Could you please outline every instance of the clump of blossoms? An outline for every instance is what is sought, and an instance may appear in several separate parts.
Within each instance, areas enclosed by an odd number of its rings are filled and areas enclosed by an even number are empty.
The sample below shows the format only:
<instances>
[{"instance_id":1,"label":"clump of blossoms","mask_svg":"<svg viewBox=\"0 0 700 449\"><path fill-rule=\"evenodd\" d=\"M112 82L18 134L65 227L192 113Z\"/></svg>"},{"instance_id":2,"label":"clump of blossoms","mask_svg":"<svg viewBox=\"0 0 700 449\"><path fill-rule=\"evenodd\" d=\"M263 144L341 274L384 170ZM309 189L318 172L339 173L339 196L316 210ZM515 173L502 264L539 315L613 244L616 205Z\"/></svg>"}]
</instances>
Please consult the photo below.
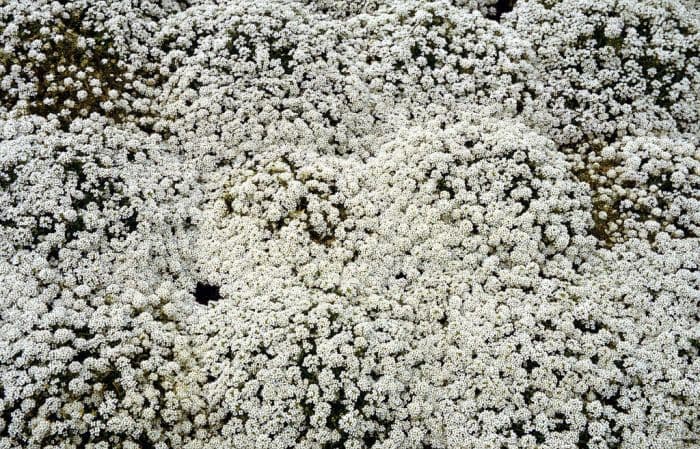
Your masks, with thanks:
<instances>
[{"instance_id":1,"label":"clump of blossoms","mask_svg":"<svg viewBox=\"0 0 700 449\"><path fill-rule=\"evenodd\" d=\"M645 239L631 238L611 251L600 251L580 270L581 277L570 290L577 300L572 313L573 327L564 319L554 320L560 340L565 347L567 368L562 374L572 390L587 390L576 400L582 414L578 444L589 447L695 447L698 442L698 396L700 365L700 331L697 313L700 278L698 271L700 260L696 239L673 239L669 233L661 231L656 235L653 250Z\"/></svg>"},{"instance_id":2,"label":"clump of blossoms","mask_svg":"<svg viewBox=\"0 0 700 449\"><path fill-rule=\"evenodd\" d=\"M66 130L73 120L80 117L84 118L95 112L116 122L131 121L139 124L139 118L147 116L149 100L162 77L149 61L148 47L143 44L144 34L153 32L156 23L147 15L163 13L161 8L154 9L152 5L135 5L123 1L111 2L108 10L106 5L91 6L86 1L51 2L43 0L38 2L9 2L0 9L0 22L6 24L0 36L0 111L33 114L58 119ZM108 19L104 16L110 13L118 16ZM121 32L126 27L131 33Z\"/></svg>"},{"instance_id":3,"label":"clump of blossoms","mask_svg":"<svg viewBox=\"0 0 700 449\"><path fill-rule=\"evenodd\" d=\"M74 120L68 133L42 118L31 116L0 122L2 133L2 181L0 227L2 261L0 265L0 337L1 391L0 448L90 447L136 448L161 439L176 447L179 435L188 433L175 425L188 415L177 405L183 397L191 400L190 388L178 379L189 366L183 320L190 306L188 280L179 278L185 245L177 243L191 225L190 201L172 200L176 192L192 194L193 208L197 197L191 170L135 126L119 129L105 123L109 120Z\"/></svg>"},{"instance_id":4,"label":"clump of blossoms","mask_svg":"<svg viewBox=\"0 0 700 449\"><path fill-rule=\"evenodd\" d=\"M359 1L347 0L306 0L305 3L316 12L322 13L334 18L343 19L359 14L375 13L381 7L387 4L388 2L373 0L363 0Z\"/></svg>"},{"instance_id":5,"label":"clump of blossoms","mask_svg":"<svg viewBox=\"0 0 700 449\"><path fill-rule=\"evenodd\" d=\"M447 123L475 104L502 109L507 115L515 115L527 96L524 82L536 72L530 61L532 54L526 41L478 12L441 2L399 2L386 5L373 14L358 14L342 20L304 8L297 2L271 3L226 3L198 5L165 21L156 40L164 51L163 64L169 66L170 76L157 100L161 118L153 127L168 136L173 144L189 145L196 140L196 151L226 163L237 156L226 152L249 141L272 137L279 141L312 144L329 153L368 153L387 131L401 129L412 122L438 118Z\"/></svg>"},{"instance_id":6,"label":"clump of blossoms","mask_svg":"<svg viewBox=\"0 0 700 449\"><path fill-rule=\"evenodd\" d=\"M318 154L313 148L263 147L238 169L228 169L222 197L209 205L196 247L203 249L196 269L211 282L220 283L228 301L200 313L192 325L201 366L210 379L202 386L212 408L208 423L220 445L270 447L454 447L464 436L464 426L472 419L473 443L484 437L505 444L532 440L532 414L493 423L496 415L514 410L505 397L527 398L528 377L519 348L535 338L540 328L523 325L514 336L508 308L529 308L576 277L571 264L560 263L564 257L578 264L596 241L585 235L589 216L585 185L576 181L552 142L516 122L475 117L441 129L434 127L404 129L377 149L377 154L365 160ZM543 272L551 279L545 289L532 278ZM561 308L572 307L563 291ZM487 376L482 370L487 366L500 367Z\"/></svg>"},{"instance_id":7,"label":"clump of blossoms","mask_svg":"<svg viewBox=\"0 0 700 449\"><path fill-rule=\"evenodd\" d=\"M357 1L347 0L305 0L315 11L323 13L335 18L345 18L360 14L374 14L381 8L389 7L391 5L400 5L408 2L398 1L388 1L366 0ZM479 10L483 15L492 19L499 19L504 12L508 12L512 10L515 0L451 0L447 2L464 10Z\"/></svg>"},{"instance_id":8,"label":"clump of blossoms","mask_svg":"<svg viewBox=\"0 0 700 449\"><path fill-rule=\"evenodd\" d=\"M11 0L0 5L0 351L0 449L157 449L282 448L409 449L495 448L686 449L700 445L699 225L698 30L700 19L690 0L391 0L387 1L303 0L119 0L107 2Z\"/></svg>"},{"instance_id":9,"label":"clump of blossoms","mask_svg":"<svg viewBox=\"0 0 700 449\"><path fill-rule=\"evenodd\" d=\"M596 205L593 217L596 223L594 233L607 242L620 242L634 236L653 240L658 232L663 231L676 238L689 237L698 237L700 232L700 153L695 145L683 138L627 137L588 156L584 161L577 164L581 169L579 177L586 180L593 188L593 201Z\"/></svg>"},{"instance_id":10,"label":"clump of blossoms","mask_svg":"<svg viewBox=\"0 0 700 449\"><path fill-rule=\"evenodd\" d=\"M537 103L526 110L530 120L552 128L549 134L565 147L600 139L608 141L627 134L640 135L649 132L686 132L698 136L698 104L700 97L700 23L696 12L677 1L665 0L620 1L616 0L589 1L567 0L519 0L512 14L507 15L506 23L528 37L536 52L541 76L528 86L537 94ZM552 113L549 121L543 114L543 110Z\"/></svg>"}]
</instances>

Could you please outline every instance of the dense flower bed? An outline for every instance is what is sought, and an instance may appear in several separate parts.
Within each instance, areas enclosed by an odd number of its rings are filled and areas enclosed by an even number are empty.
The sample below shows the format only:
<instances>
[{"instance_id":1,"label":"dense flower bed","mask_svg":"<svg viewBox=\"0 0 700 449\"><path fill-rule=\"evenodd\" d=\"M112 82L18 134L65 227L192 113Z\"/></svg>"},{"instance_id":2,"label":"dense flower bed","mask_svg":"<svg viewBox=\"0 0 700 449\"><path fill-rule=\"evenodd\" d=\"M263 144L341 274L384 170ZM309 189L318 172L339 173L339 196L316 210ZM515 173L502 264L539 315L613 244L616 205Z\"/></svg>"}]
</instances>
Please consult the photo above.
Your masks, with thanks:
<instances>
[{"instance_id":1,"label":"dense flower bed","mask_svg":"<svg viewBox=\"0 0 700 449\"><path fill-rule=\"evenodd\" d=\"M700 12L691 0L363 0L174 0L46 1L8 0L0 8L0 449L451 448L700 448Z\"/></svg>"}]
</instances>

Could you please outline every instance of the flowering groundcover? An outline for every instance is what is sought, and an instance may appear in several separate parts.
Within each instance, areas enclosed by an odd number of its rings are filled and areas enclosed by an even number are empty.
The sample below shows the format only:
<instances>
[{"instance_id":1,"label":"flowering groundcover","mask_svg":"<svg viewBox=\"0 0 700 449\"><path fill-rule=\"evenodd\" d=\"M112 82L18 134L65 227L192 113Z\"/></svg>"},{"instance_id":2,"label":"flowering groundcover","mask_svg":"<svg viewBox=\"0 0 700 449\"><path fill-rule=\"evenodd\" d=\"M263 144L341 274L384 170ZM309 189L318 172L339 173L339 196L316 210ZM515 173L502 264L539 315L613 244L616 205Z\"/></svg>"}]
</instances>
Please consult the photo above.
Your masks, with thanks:
<instances>
[{"instance_id":1,"label":"flowering groundcover","mask_svg":"<svg viewBox=\"0 0 700 449\"><path fill-rule=\"evenodd\" d=\"M0 3L0 449L211 449L700 448L700 11L695 0L248 0L8 0Z\"/></svg>"}]
</instances>

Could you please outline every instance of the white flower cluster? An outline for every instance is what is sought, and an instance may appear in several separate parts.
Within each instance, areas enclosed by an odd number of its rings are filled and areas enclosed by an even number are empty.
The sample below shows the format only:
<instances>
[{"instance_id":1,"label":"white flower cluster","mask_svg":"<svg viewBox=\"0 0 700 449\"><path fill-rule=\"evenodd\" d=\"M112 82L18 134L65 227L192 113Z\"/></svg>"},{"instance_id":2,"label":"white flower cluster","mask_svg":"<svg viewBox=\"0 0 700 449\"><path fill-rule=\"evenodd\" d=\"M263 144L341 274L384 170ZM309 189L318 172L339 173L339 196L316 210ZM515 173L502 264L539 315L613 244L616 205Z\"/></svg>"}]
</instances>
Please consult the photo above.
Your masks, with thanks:
<instances>
[{"instance_id":1,"label":"white flower cluster","mask_svg":"<svg viewBox=\"0 0 700 449\"><path fill-rule=\"evenodd\" d=\"M506 22L529 39L537 55L537 66L541 75L528 87L536 93L536 103L524 113L533 121L544 121L542 110L551 112L552 139L564 145L573 144L599 139L609 141L624 135L643 135L650 132L686 132L695 136L699 134L700 68L700 25L697 8L687 8L680 2L671 0L527 0L518 2L513 13L506 16Z\"/></svg>"},{"instance_id":2,"label":"white flower cluster","mask_svg":"<svg viewBox=\"0 0 700 449\"><path fill-rule=\"evenodd\" d=\"M200 228L198 269L206 278L227 286L225 294L233 299L202 315L196 323L199 364L215 381L202 386L217 419L208 425L221 429L218 445L230 445L229 435L241 447L419 447L423 445L455 447L464 437L464 427L473 419L472 445L489 438L511 445L530 432L521 428L531 417L498 423L495 412L515 406L504 398L527 396L528 374L520 348L542 331L526 325L513 328L513 307L524 311L541 301L575 275L571 265L558 260L564 256L579 265L596 240L586 236L589 217L586 188L576 180L552 142L514 121L474 118L471 122L458 122L444 129L407 128L380 146L368 160L315 154L313 148L261 147L249 163L229 173L223 197L213 204ZM537 280L541 272L551 278L546 288ZM484 384L487 365L494 385ZM216 323L238 323L223 328Z\"/></svg>"},{"instance_id":3,"label":"white flower cluster","mask_svg":"<svg viewBox=\"0 0 700 449\"><path fill-rule=\"evenodd\" d=\"M525 80L536 72L529 60L532 55L526 42L509 30L475 12L441 3L401 2L392 10L382 9L375 15L359 14L343 20L314 15L296 3L270 3L242 4L232 3L197 5L187 14L174 16L163 25L157 39L164 53L162 60L172 73L157 100L161 118L154 126L155 130L169 134L171 145L186 145L190 151L218 159L234 159L236 154L227 155L225 148L238 148L246 142L267 139L280 143L291 142L317 145L319 152L368 154L386 132L409 126L413 123L436 119L445 123L455 120L461 112L478 103L514 116L525 101Z\"/></svg>"},{"instance_id":4,"label":"white flower cluster","mask_svg":"<svg viewBox=\"0 0 700 449\"><path fill-rule=\"evenodd\" d=\"M6 25L1 33L0 63L0 111L36 114L57 119L67 128L73 119L87 116L96 112L117 121L132 120L149 115L149 101L147 97L160 80L160 74L154 71L154 64L148 62L148 48L143 41L148 34L153 32L154 22L148 19L148 8L128 1L118 1L91 6L87 1L53 2L42 0L35 2L9 2L0 9L0 22ZM131 33L120 33L126 27ZM162 16L168 10L161 10Z\"/></svg>"},{"instance_id":5,"label":"white flower cluster","mask_svg":"<svg viewBox=\"0 0 700 449\"><path fill-rule=\"evenodd\" d=\"M691 0L294 0L42 1L8 0L0 10L0 449L270 449L691 448L700 446L700 72L700 17Z\"/></svg>"},{"instance_id":6,"label":"white flower cluster","mask_svg":"<svg viewBox=\"0 0 700 449\"><path fill-rule=\"evenodd\" d=\"M345 18L354 15L366 13L375 13L381 8L390 6L392 3L399 5L406 2L397 1L361 0L357 1L349 0L305 0L305 3L313 7L314 11L324 13L336 18ZM512 10L516 0L449 0L449 4L468 10L478 10L485 16L495 19L499 19L504 12L508 12Z\"/></svg>"},{"instance_id":7,"label":"white flower cluster","mask_svg":"<svg viewBox=\"0 0 700 449\"><path fill-rule=\"evenodd\" d=\"M0 270L1 349L0 447L141 447L143 441L158 439L168 429L160 415L168 407L175 414L179 386L177 375L188 360L175 357L177 345L186 345L178 326L190 306L187 279L179 279L183 249L175 241L191 224L190 201L176 195L196 198L197 187L190 171L151 137L135 128L119 128L88 120L74 120L68 133L42 118L33 115L17 120L1 120L3 189L0 193L0 235L2 240Z\"/></svg>"},{"instance_id":8,"label":"white flower cluster","mask_svg":"<svg viewBox=\"0 0 700 449\"><path fill-rule=\"evenodd\" d=\"M596 152L589 153L578 165L583 171L578 175L587 181L593 189L593 200L596 205L594 216L596 223L595 235L618 243L636 236L651 240L659 232L665 232L674 237L700 236L700 150L686 140L679 138L646 136L642 137L626 137Z\"/></svg>"}]
</instances>

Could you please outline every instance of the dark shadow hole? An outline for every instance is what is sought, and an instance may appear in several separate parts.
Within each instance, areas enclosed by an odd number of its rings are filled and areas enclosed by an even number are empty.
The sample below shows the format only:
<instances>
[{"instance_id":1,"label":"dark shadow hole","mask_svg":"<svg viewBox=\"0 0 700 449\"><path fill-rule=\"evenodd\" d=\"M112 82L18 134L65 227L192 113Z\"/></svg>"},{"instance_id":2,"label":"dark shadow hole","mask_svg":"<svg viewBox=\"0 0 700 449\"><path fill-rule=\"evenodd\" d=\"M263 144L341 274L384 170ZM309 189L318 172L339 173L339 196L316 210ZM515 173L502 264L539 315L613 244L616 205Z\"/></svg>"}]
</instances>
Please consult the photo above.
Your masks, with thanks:
<instances>
[{"instance_id":1,"label":"dark shadow hole","mask_svg":"<svg viewBox=\"0 0 700 449\"><path fill-rule=\"evenodd\" d=\"M493 20L500 21L503 14L507 13L512 11L515 5L516 0L499 0L495 6L495 10L493 14L488 15L488 18Z\"/></svg>"},{"instance_id":2,"label":"dark shadow hole","mask_svg":"<svg viewBox=\"0 0 700 449\"><path fill-rule=\"evenodd\" d=\"M212 285L200 282L198 282L194 294L196 302L203 305L207 305L211 301L217 301L221 299L220 290L219 286Z\"/></svg>"}]
</instances>

